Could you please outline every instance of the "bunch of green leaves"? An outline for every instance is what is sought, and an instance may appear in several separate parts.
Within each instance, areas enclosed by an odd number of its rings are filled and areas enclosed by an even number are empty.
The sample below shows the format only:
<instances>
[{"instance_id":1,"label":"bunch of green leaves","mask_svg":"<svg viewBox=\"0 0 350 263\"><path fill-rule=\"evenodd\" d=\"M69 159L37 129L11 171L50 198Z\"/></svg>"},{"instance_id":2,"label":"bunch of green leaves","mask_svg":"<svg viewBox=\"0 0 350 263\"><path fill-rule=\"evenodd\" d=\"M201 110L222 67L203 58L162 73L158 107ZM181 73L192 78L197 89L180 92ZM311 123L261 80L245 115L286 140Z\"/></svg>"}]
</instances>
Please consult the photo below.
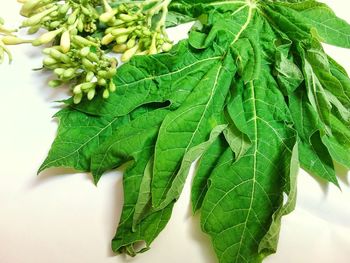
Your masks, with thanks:
<instances>
[{"instance_id":1,"label":"bunch of green leaves","mask_svg":"<svg viewBox=\"0 0 350 263\"><path fill-rule=\"evenodd\" d=\"M192 186L192 206L194 212L201 212L201 229L210 236L220 263L244 262L259 262L276 250L282 216L294 210L296 198L296 178L299 166L322 179L339 185L334 171L333 160L350 169L350 80L345 70L324 52L321 42L350 49L350 25L336 16L327 5L311 0L299 1L253 1L174 0L170 7L173 13L200 19L203 25L193 27L188 39L180 42L168 53L137 57L120 67L114 79L117 89L106 101L99 97L90 103L85 99L79 105L69 104L55 115L60 121L58 134L47 157L39 171L52 167L72 167L80 171L91 172L96 183L105 172L127 163L124 175L124 207L112 247L115 252L133 255L146 250L168 222L174 204L180 195L191 164L199 158ZM140 250L140 241L145 245Z\"/></svg>"}]
</instances>

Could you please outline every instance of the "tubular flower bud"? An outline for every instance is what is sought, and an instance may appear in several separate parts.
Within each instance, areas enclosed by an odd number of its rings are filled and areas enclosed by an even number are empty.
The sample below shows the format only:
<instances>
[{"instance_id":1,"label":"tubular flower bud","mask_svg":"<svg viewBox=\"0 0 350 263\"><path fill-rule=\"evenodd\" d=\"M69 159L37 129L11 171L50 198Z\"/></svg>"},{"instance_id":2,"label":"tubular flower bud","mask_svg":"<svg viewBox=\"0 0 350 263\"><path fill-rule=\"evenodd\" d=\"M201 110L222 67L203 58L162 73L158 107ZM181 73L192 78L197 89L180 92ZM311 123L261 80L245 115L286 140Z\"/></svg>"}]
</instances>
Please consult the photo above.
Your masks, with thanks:
<instances>
[{"instance_id":1,"label":"tubular flower bud","mask_svg":"<svg viewBox=\"0 0 350 263\"><path fill-rule=\"evenodd\" d=\"M126 45L127 49L129 49L133 47L134 45L135 47L136 41L135 37L131 37L133 38L129 39Z\"/></svg>"},{"instance_id":2,"label":"tubular flower bud","mask_svg":"<svg viewBox=\"0 0 350 263\"><path fill-rule=\"evenodd\" d=\"M75 104L79 104L81 101L83 97L82 93L77 93L79 94L75 94L73 98L74 105Z\"/></svg>"},{"instance_id":3,"label":"tubular flower bud","mask_svg":"<svg viewBox=\"0 0 350 263\"><path fill-rule=\"evenodd\" d=\"M43 61L43 63L44 65L49 67L55 64L57 64L57 60L54 59L50 57L46 57Z\"/></svg>"},{"instance_id":4,"label":"tubular flower bud","mask_svg":"<svg viewBox=\"0 0 350 263\"><path fill-rule=\"evenodd\" d=\"M85 82L87 83L83 83L81 86L81 88L84 92L85 91L95 88L95 85L97 84L90 82Z\"/></svg>"},{"instance_id":5,"label":"tubular flower bud","mask_svg":"<svg viewBox=\"0 0 350 263\"><path fill-rule=\"evenodd\" d=\"M90 101L94 98L96 90L95 92L95 89L90 89L87 94L88 101L89 99Z\"/></svg>"},{"instance_id":6,"label":"tubular flower bud","mask_svg":"<svg viewBox=\"0 0 350 263\"><path fill-rule=\"evenodd\" d=\"M112 50L113 52L118 53L123 53L127 48L126 44L118 44L120 45L115 45Z\"/></svg>"},{"instance_id":7,"label":"tubular flower bud","mask_svg":"<svg viewBox=\"0 0 350 263\"><path fill-rule=\"evenodd\" d=\"M53 88L55 88L61 85L62 85L62 81L60 80L52 80L50 81L49 81L48 85Z\"/></svg>"},{"instance_id":8,"label":"tubular flower bud","mask_svg":"<svg viewBox=\"0 0 350 263\"><path fill-rule=\"evenodd\" d=\"M138 17L136 15L121 14L119 15L119 19L120 19L126 22L130 22L136 20Z\"/></svg>"},{"instance_id":9,"label":"tubular flower bud","mask_svg":"<svg viewBox=\"0 0 350 263\"><path fill-rule=\"evenodd\" d=\"M60 6L60 8L58 10L59 13L62 14L62 15L67 13L70 7L70 4L68 3L63 4L65 5Z\"/></svg>"},{"instance_id":10,"label":"tubular flower bud","mask_svg":"<svg viewBox=\"0 0 350 263\"><path fill-rule=\"evenodd\" d=\"M70 34L68 30L66 30L62 35L60 41L60 45L63 53L67 53L69 51L71 43Z\"/></svg>"},{"instance_id":11,"label":"tubular flower bud","mask_svg":"<svg viewBox=\"0 0 350 263\"><path fill-rule=\"evenodd\" d=\"M103 93L103 97L104 99L108 99L110 94L108 89L105 89Z\"/></svg>"},{"instance_id":12,"label":"tubular flower bud","mask_svg":"<svg viewBox=\"0 0 350 263\"><path fill-rule=\"evenodd\" d=\"M59 76L63 74L65 70L66 69L60 68L56 68L54 71L55 74Z\"/></svg>"},{"instance_id":13,"label":"tubular flower bud","mask_svg":"<svg viewBox=\"0 0 350 263\"><path fill-rule=\"evenodd\" d=\"M65 79L69 79L73 77L74 77L75 71L77 71L73 68L68 68L70 69L66 69L63 74L63 78Z\"/></svg>"},{"instance_id":14,"label":"tubular flower bud","mask_svg":"<svg viewBox=\"0 0 350 263\"><path fill-rule=\"evenodd\" d=\"M96 46L97 48L98 44L89 40L78 35L75 35L72 37L75 42L80 45L85 46Z\"/></svg>"},{"instance_id":15,"label":"tubular flower bud","mask_svg":"<svg viewBox=\"0 0 350 263\"><path fill-rule=\"evenodd\" d=\"M149 54L152 55L157 53L156 40L155 36L154 38L153 36L151 44L149 51Z\"/></svg>"},{"instance_id":16,"label":"tubular flower bud","mask_svg":"<svg viewBox=\"0 0 350 263\"><path fill-rule=\"evenodd\" d=\"M95 68L94 64L87 59L85 58L83 58L82 61L83 66L87 68L88 70L93 71L95 70Z\"/></svg>"},{"instance_id":17,"label":"tubular flower bud","mask_svg":"<svg viewBox=\"0 0 350 263\"><path fill-rule=\"evenodd\" d=\"M82 89L81 88L82 84L78 84L80 85L76 85L73 89L73 93L76 94L81 94L82 93Z\"/></svg>"},{"instance_id":18,"label":"tubular flower bud","mask_svg":"<svg viewBox=\"0 0 350 263\"><path fill-rule=\"evenodd\" d=\"M111 43L115 38L111 33L110 33L106 35L102 38L101 43L103 45L107 45Z\"/></svg>"},{"instance_id":19,"label":"tubular flower bud","mask_svg":"<svg viewBox=\"0 0 350 263\"><path fill-rule=\"evenodd\" d=\"M59 60L65 63L69 63L70 62L70 58L65 54L62 53L56 49L51 48L49 52L50 56L57 60Z\"/></svg>"},{"instance_id":20,"label":"tubular flower bud","mask_svg":"<svg viewBox=\"0 0 350 263\"><path fill-rule=\"evenodd\" d=\"M80 54L82 57L86 57L89 53L90 51L90 47L85 47L80 50Z\"/></svg>"},{"instance_id":21,"label":"tubular flower bud","mask_svg":"<svg viewBox=\"0 0 350 263\"><path fill-rule=\"evenodd\" d=\"M57 9L57 6L53 6L52 8L46 10L41 12L41 13L36 14L27 19L23 21L22 26L25 27L37 25L41 20L49 14Z\"/></svg>"},{"instance_id":22,"label":"tubular flower bud","mask_svg":"<svg viewBox=\"0 0 350 263\"><path fill-rule=\"evenodd\" d=\"M116 86L112 80L111 80L109 84L109 88L110 92L115 92L116 90Z\"/></svg>"},{"instance_id":23,"label":"tubular flower bud","mask_svg":"<svg viewBox=\"0 0 350 263\"><path fill-rule=\"evenodd\" d=\"M95 76L94 73L95 72L89 71L86 76L85 80L87 81L85 82L91 82Z\"/></svg>"},{"instance_id":24,"label":"tubular flower bud","mask_svg":"<svg viewBox=\"0 0 350 263\"><path fill-rule=\"evenodd\" d=\"M38 38L32 41L32 45L34 46L38 46L49 43L49 42L53 41L56 36L61 33L63 29L56 29L58 30L51 31L46 33L42 35Z\"/></svg>"},{"instance_id":25,"label":"tubular flower bud","mask_svg":"<svg viewBox=\"0 0 350 263\"><path fill-rule=\"evenodd\" d=\"M2 42L7 45L15 45L25 43L29 43L33 42L31 40L27 40L21 39L15 36L12 36L8 35L10 36L5 36L2 38Z\"/></svg>"},{"instance_id":26,"label":"tubular flower bud","mask_svg":"<svg viewBox=\"0 0 350 263\"><path fill-rule=\"evenodd\" d=\"M131 27L129 28L118 28L111 31L111 34L114 36L118 36L128 34L132 32L134 29L135 31L135 27Z\"/></svg>"},{"instance_id":27,"label":"tubular flower bud","mask_svg":"<svg viewBox=\"0 0 350 263\"><path fill-rule=\"evenodd\" d=\"M139 46L137 43L133 48L129 49L126 51L125 52L122 56L121 59L123 62L126 62L130 60L132 56L136 53L139 47Z\"/></svg>"},{"instance_id":28,"label":"tubular flower bud","mask_svg":"<svg viewBox=\"0 0 350 263\"><path fill-rule=\"evenodd\" d=\"M129 35L122 35L116 38L117 45L118 44L124 44L128 39Z\"/></svg>"},{"instance_id":29,"label":"tubular flower bud","mask_svg":"<svg viewBox=\"0 0 350 263\"><path fill-rule=\"evenodd\" d=\"M100 78L99 80L98 78L98 85L103 86L104 86L108 83L107 82L104 78Z\"/></svg>"},{"instance_id":30,"label":"tubular flower bud","mask_svg":"<svg viewBox=\"0 0 350 263\"><path fill-rule=\"evenodd\" d=\"M26 17L30 14L33 9L40 3L40 0L22 0L23 5L20 11L20 14Z\"/></svg>"},{"instance_id":31,"label":"tubular flower bud","mask_svg":"<svg viewBox=\"0 0 350 263\"><path fill-rule=\"evenodd\" d=\"M40 28L40 25L36 25L38 26L33 26L28 29L27 32L29 34L33 34L37 33Z\"/></svg>"},{"instance_id":32,"label":"tubular flower bud","mask_svg":"<svg viewBox=\"0 0 350 263\"><path fill-rule=\"evenodd\" d=\"M111 11L106 12L100 15L99 20L103 23L107 23L112 20L112 17L113 19L115 15L115 11L111 10Z\"/></svg>"},{"instance_id":33,"label":"tubular flower bud","mask_svg":"<svg viewBox=\"0 0 350 263\"><path fill-rule=\"evenodd\" d=\"M75 23L77 19L77 15L79 11L79 9L75 9L77 10L74 10L74 12L70 14L67 21L68 25L71 25Z\"/></svg>"},{"instance_id":34,"label":"tubular flower bud","mask_svg":"<svg viewBox=\"0 0 350 263\"><path fill-rule=\"evenodd\" d=\"M162 46L162 50L166 52L167 52L171 50L173 46L171 43L165 42Z\"/></svg>"}]
</instances>

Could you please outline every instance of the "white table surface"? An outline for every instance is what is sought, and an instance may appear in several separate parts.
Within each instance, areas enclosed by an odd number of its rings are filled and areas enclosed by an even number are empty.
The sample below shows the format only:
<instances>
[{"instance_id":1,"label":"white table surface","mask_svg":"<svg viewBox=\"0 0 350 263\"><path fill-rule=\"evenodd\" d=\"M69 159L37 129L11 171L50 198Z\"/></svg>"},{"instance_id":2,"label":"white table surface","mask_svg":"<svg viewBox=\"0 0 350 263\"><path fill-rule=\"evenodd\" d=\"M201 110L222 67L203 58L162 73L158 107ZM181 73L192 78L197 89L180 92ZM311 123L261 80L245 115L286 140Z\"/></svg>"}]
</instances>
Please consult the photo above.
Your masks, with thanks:
<instances>
[{"instance_id":1,"label":"white table surface","mask_svg":"<svg viewBox=\"0 0 350 263\"><path fill-rule=\"evenodd\" d=\"M11 65L4 64L0 66L0 118L1 122L0 139L0 263L121 263L126 262L141 263L178 263L182 262L199 263L215 263L216 259L207 236L200 232L198 217L191 217L189 198L190 176L182 196L174 208L173 215L168 225L152 245L151 250L133 259L113 255L110 248L110 241L114 235L122 205L122 193L121 174L113 171L103 177L96 188L87 174L77 174L65 169L53 169L36 176L37 169L45 157L56 134L57 124L51 117L58 109L58 104L52 101L67 97L62 89L54 90L46 86L48 75L30 70L41 66L41 56L39 50L29 46L10 47L15 58ZM315 262L322 263L350 263L350 191L349 174L343 170L339 170L342 192L332 185L322 185L310 176L301 171L298 180L298 202L294 212L283 219L280 240L277 254L271 256L264 262L303 263ZM0 15L12 26L17 26L21 18L18 16L19 4L13 0L2 0L0 6ZM350 22L350 3L345 0L325 0L339 16ZM326 46L326 50L350 72L350 50ZM186 30L174 30L171 35L181 38Z\"/></svg>"}]
</instances>

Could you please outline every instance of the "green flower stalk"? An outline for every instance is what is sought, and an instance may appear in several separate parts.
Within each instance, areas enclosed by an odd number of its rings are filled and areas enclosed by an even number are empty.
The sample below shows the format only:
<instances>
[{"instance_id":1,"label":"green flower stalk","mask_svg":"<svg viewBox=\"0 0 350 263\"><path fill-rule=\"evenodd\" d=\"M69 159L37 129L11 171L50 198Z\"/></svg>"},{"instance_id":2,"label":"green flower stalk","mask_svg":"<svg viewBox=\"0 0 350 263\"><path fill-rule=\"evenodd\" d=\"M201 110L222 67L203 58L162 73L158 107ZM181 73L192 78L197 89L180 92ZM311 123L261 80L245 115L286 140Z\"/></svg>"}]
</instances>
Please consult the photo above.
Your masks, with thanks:
<instances>
[{"instance_id":1,"label":"green flower stalk","mask_svg":"<svg viewBox=\"0 0 350 263\"><path fill-rule=\"evenodd\" d=\"M108 26L102 39L100 44L107 45L113 45L112 50L117 53L123 53L121 60L124 62L128 61L132 56L137 55L156 54L164 51L168 51L172 48L172 44L167 35L165 28L165 24L168 11L168 6L171 1L169 0L148 0L140 3L140 2L120 4L113 8L104 0L104 4L105 12L100 15L100 21ZM156 15L160 17L159 19L153 19Z\"/></svg>"}]
</instances>

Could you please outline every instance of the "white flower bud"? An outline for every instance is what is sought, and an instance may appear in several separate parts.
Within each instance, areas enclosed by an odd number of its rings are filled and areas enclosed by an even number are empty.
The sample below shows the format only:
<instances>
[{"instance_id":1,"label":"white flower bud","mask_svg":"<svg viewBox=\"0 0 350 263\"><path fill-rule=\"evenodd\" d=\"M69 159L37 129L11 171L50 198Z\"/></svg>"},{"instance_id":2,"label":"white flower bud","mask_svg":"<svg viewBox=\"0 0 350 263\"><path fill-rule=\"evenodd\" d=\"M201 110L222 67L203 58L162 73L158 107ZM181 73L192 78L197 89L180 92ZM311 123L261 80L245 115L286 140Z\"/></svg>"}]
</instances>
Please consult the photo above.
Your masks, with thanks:
<instances>
[{"instance_id":1,"label":"white flower bud","mask_svg":"<svg viewBox=\"0 0 350 263\"><path fill-rule=\"evenodd\" d=\"M122 36L118 36L116 39L117 44L124 44L128 39L129 35L120 35Z\"/></svg>"},{"instance_id":2,"label":"white flower bud","mask_svg":"<svg viewBox=\"0 0 350 263\"><path fill-rule=\"evenodd\" d=\"M98 81L98 85L103 86L104 86L108 83L107 82L104 78L99 78Z\"/></svg>"},{"instance_id":3,"label":"white flower bud","mask_svg":"<svg viewBox=\"0 0 350 263\"><path fill-rule=\"evenodd\" d=\"M57 8L57 6L53 6L52 8L46 10L41 12L41 13L36 14L27 19L22 22L22 26L25 27L37 25L40 21L52 12L56 10Z\"/></svg>"},{"instance_id":4,"label":"white flower bud","mask_svg":"<svg viewBox=\"0 0 350 263\"><path fill-rule=\"evenodd\" d=\"M103 93L103 97L104 99L108 99L110 94L108 89L105 89Z\"/></svg>"},{"instance_id":5,"label":"white flower bud","mask_svg":"<svg viewBox=\"0 0 350 263\"><path fill-rule=\"evenodd\" d=\"M112 30L111 33L112 35L117 36L128 34L129 34L135 30L135 27L131 27L127 28L117 28Z\"/></svg>"},{"instance_id":6,"label":"white flower bud","mask_svg":"<svg viewBox=\"0 0 350 263\"><path fill-rule=\"evenodd\" d=\"M61 68L56 68L54 71L55 74L59 76L60 76L64 73L65 69Z\"/></svg>"},{"instance_id":7,"label":"white flower bud","mask_svg":"<svg viewBox=\"0 0 350 263\"><path fill-rule=\"evenodd\" d=\"M89 99L90 101L94 98L95 94L95 89L90 89L87 94L88 101Z\"/></svg>"},{"instance_id":8,"label":"white flower bud","mask_svg":"<svg viewBox=\"0 0 350 263\"><path fill-rule=\"evenodd\" d=\"M35 7L40 3L40 0L22 0L24 4L23 5L20 11L20 14L26 17L30 14Z\"/></svg>"},{"instance_id":9,"label":"white flower bud","mask_svg":"<svg viewBox=\"0 0 350 263\"><path fill-rule=\"evenodd\" d=\"M43 61L43 64L46 66L51 66L58 63L57 62L55 59L54 59L50 57L46 57Z\"/></svg>"},{"instance_id":10,"label":"white flower bud","mask_svg":"<svg viewBox=\"0 0 350 263\"><path fill-rule=\"evenodd\" d=\"M70 69L66 69L64 72L62 77L65 79L71 79L74 75L76 70L73 68L68 68Z\"/></svg>"},{"instance_id":11,"label":"white flower bud","mask_svg":"<svg viewBox=\"0 0 350 263\"><path fill-rule=\"evenodd\" d=\"M128 40L127 45L126 43L127 49L133 48L131 47L135 46L136 42L136 41L135 37L132 37L132 38Z\"/></svg>"},{"instance_id":12,"label":"white flower bud","mask_svg":"<svg viewBox=\"0 0 350 263\"><path fill-rule=\"evenodd\" d=\"M122 14L120 14L119 16L119 20L120 19L126 22L130 22L136 20L138 17L134 15Z\"/></svg>"},{"instance_id":13,"label":"white flower bud","mask_svg":"<svg viewBox=\"0 0 350 263\"><path fill-rule=\"evenodd\" d=\"M60 80L52 80L50 81L49 81L48 85L53 88L55 88L61 85L62 85L62 81Z\"/></svg>"},{"instance_id":14,"label":"white flower bud","mask_svg":"<svg viewBox=\"0 0 350 263\"><path fill-rule=\"evenodd\" d=\"M107 45L111 43L115 38L111 33L110 33L106 35L102 38L101 43L103 45Z\"/></svg>"},{"instance_id":15,"label":"white flower bud","mask_svg":"<svg viewBox=\"0 0 350 263\"><path fill-rule=\"evenodd\" d=\"M77 10L74 10L74 12L70 14L67 20L67 22L69 25L73 25L76 21L77 19L77 15L79 11L79 9L75 9Z\"/></svg>"},{"instance_id":16,"label":"white flower bud","mask_svg":"<svg viewBox=\"0 0 350 263\"><path fill-rule=\"evenodd\" d=\"M61 33L63 29L59 29L45 33L38 38L32 41L32 45L34 46L38 46L49 43L49 42L53 41L56 36Z\"/></svg>"},{"instance_id":17,"label":"white flower bud","mask_svg":"<svg viewBox=\"0 0 350 263\"><path fill-rule=\"evenodd\" d=\"M111 11L106 12L100 15L99 20L103 23L107 23L112 20L112 19L115 15L115 11L111 10Z\"/></svg>"},{"instance_id":18,"label":"white flower bud","mask_svg":"<svg viewBox=\"0 0 350 263\"><path fill-rule=\"evenodd\" d=\"M61 5L58 11L59 13L63 15L67 13L70 7L70 4L68 3L64 3L66 4Z\"/></svg>"},{"instance_id":19,"label":"white flower bud","mask_svg":"<svg viewBox=\"0 0 350 263\"><path fill-rule=\"evenodd\" d=\"M167 52L171 50L173 46L171 43L165 42L162 46L162 50L166 52Z\"/></svg>"},{"instance_id":20,"label":"white flower bud","mask_svg":"<svg viewBox=\"0 0 350 263\"><path fill-rule=\"evenodd\" d=\"M75 94L73 98L74 105L75 104L79 104L81 101L83 96L82 93L77 93L79 94Z\"/></svg>"},{"instance_id":21,"label":"white flower bud","mask_svg":"<svg viewBox=\"0 0 350 263\"><path fill-rule=\"evenodd\" d=\"M90 47L85 47L80 50L80 54L82 57L86 57L89 53L90 51Z\"/></svg>"},{"instance_id":22,"label":"white flower bud","mask_svg":"<svg viewBox=\"0 0 350 263\"><path fill-rule=\"evenodd\" d=\"M86 79L85 77L86 81L87 82L91 82L95 76L93 72L91 71L89 71L86 75Z\"/></svg>"},{"instance_id":23,"label":"white flower bud","mask_svg":"<svg viewBox=\"0 0 350 263\"><path fill-rule=\"evenodd\" d=\"M26 40L18 38L19 37L12 36L8 35L10 36L5 36L2 38L2 42L7 45L15 45L25 43L29 43L33 42L30 40Z\"/></svg>"},{"instance_id":24,"label":"white flower bud","mask_svg":"<svg viewBox=\"0 0 350 263\"><path fill-rule=\"evenodd\" d=\"M83 83L81 86L81 88L83 91L87 91L91 89L95 88L96 84L97 83L85 82L87 83Z\"/></svg>"},{"instance_id":25,"label":"white flower bud","mask_svg":"<svg viewBox=\"0 0 350 263\"><path fill-rule=\"evenodd\" d=\"M39 25L34 26L30 27L27 31L28 34L33 34L37 33L41 26Z\"/></svg>"},{"instance_id":26,"label":"white flower bud","mask_svg":"<svg viewBox=\"0 0 350 263\"><path fill-rule=\"evenodd\" d=\"M70 33L67 29L62 35L60 41L60 45L63 53L67 53L70 49L71 42L70 37Z\"/></svg>"},{"instance_id":27,"label":"white flower bud","mask_svg":"<svg viewBox=\"0 0 350 263\"><path fill-rule=\"evenodd\" d=\"M118 53L122 53L127 49L126 44L118 44L114 46L112 50L113 52Z\"/></svg>"},{"instance_id":28,"label":"white flower bud","mask_svg":"<svg viewBox=\"0 0 350 263\"><path fill-rule=\"evenodd\" d=\"M130 60L132 56L136 53L139 47L137 43L133 48L129 49L126 51L124 53L121 58L122 62L126 62Z\"/></svg>"},{"instance_id":29,"label":"white flower bud","mask_svg":"<svg viewBox=\"0 0 350 263\"><path fill-rule=\"evenodd\" d=\"M116 86L113 81L112 79L109 84L109 91L111 92L115 92L116 90Z\"/></svg>"}]
</instances>

